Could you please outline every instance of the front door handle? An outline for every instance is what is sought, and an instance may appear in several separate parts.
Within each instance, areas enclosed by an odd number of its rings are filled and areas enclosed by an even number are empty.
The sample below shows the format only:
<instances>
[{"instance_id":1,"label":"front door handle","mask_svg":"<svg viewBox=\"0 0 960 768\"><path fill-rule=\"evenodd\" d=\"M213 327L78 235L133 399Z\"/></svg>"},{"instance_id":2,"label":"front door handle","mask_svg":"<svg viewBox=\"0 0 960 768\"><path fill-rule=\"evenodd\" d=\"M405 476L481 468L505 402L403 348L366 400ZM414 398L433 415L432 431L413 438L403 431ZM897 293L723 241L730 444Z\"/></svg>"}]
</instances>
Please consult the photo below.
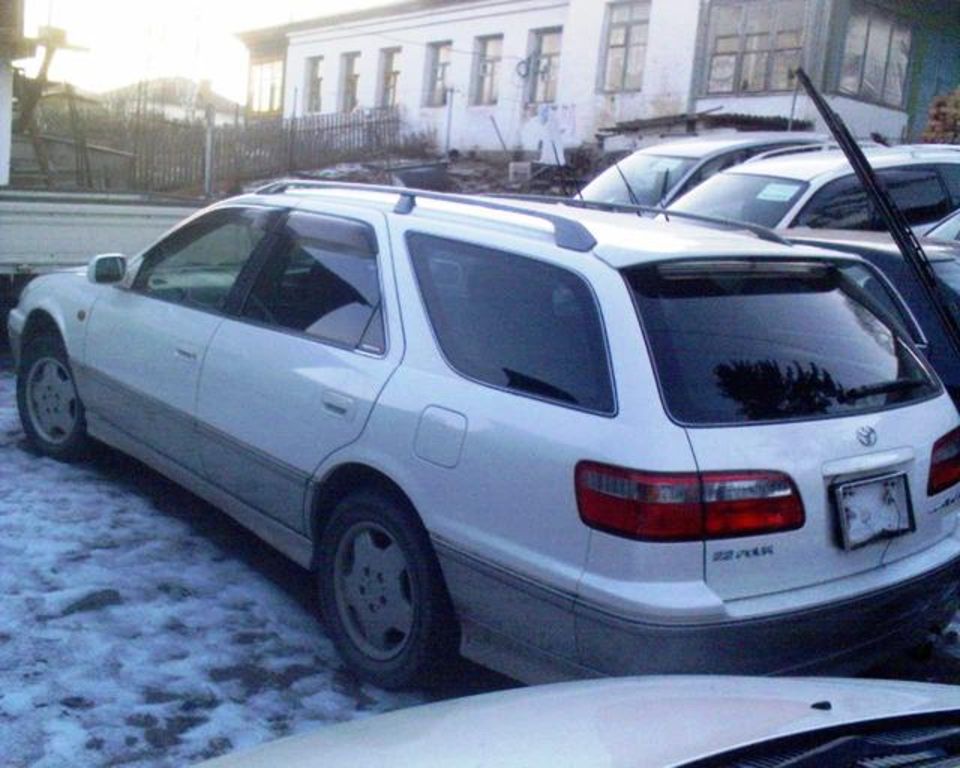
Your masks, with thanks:
<instances>
[{"instance_id":1,"label":"front door handle","mask_svg":"<svg viewBox=\"0 0 960 768\"><path fill-rule=\"evenodd\" d=\"M352 420L355 409L355 402L353 398L342 393L332 390L327 390L323 392L322 401L325 411L331 415L348 420Z\"/></svg>"}]
</instances>

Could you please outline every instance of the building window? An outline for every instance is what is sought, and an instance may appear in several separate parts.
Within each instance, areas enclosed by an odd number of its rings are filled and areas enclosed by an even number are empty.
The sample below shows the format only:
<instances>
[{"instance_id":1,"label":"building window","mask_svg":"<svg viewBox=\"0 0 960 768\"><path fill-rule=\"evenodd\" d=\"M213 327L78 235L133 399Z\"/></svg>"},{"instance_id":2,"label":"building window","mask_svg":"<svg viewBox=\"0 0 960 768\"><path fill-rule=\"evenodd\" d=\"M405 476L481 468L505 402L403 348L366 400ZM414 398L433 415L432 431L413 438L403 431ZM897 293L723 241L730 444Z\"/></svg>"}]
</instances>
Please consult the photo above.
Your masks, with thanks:
<instances>
[{"instance_id":1,"label":"building window","mask_svg":"<svg viewBox=\"0 0 960 768\"><path fill-rule=\"evenodd\" d=\"M351 112L359 106L359 74L358 69L360 56L360 52L343 53L342 60L341 94L341 112Z\"/></svg>"},{"instance_id":2,"label":"building window","mask_svg":"<svg viewBox=\"0 0 960 768\"><path fill-rule=\"evenodd\" d=\"M903 106L908 71L912 37L911 29L892 15L873 7L862 6L853 10L848 22L838 90L843 93L896 107Z\"/></svg>"},{"instance_id":3,"label":"building window","mask_svg":"<svg viewBox=\"0 0 960 768\"><path fill-rule=\"evenodd\" d=\"M382 107L392 107L398 104L398 93L397 89L400 73L399 66L400 48L388 48L381 51L380 83L380 90L378 104Z\"/></svg>"},{"instance_id":4,"label":"building window","mask_svg":"<svg viewBox=\"0 0 960 768\"><path fill-rule=\"evenodd\" d=\"M638 90L642 87L643 71L647 47L650 6L649 1L612 4L608 8L608 26L607 43L604 69L603 90L609 92Z\"/></svg>"},{"instance_id":5,"label":"building window","mask_svg":"<svg viewBox=\"0 0 960 768\"><path fill-rule=\"evenodd\" d=\"M432 107L446 106L448 97L449 85L448 79L450 66L452 58L452 43L448 42L431 43L428 49L428 77L427 82L426 105Z\"/></svg>"},{"instance_id":6,"label":"building window","mask_svg":"<svg viewBox=\"0 0 960 768\"><path fill-rule=\"evenodd\" d=\"M709 94L732 93L749 93L790 90L794 85L793 71L802 63L806 6L807 0L742 0L738 2L714 2L711 7L707 44L708 48L706 90Z\"/></svg>"},{"instance_id":7,"label":"building window","mask_svg":"<svg viewBox=\"0 0 960 768\"><path fill-rule=\"evenodd\" d=\"M538 30L533 33L533 44L530 58L529 71L528 101L534 103L550 103L556 100L562 40L562 30L558 29Z\"/></svg>"},{"instance_id":8,"label":"building window","mask_svg":"<svg viewBox=\"0 0 960 768\"><path fill-rule=\"evenodd\" d=\"M476 44L477 54L477 65L472 102L477 105L493 105L497 103L499 98L499 81L502 56L503 36L479 37Z\"/></svg>"},{"instance_id":9,"label":"building window","mask_svg":"<svg viewBox=\"0 0 960 768\"><path fill-rule=\"evenodd\" d=\"M282 107L283 60L274 60L252 64L250 68L250 108L253 113L264 113L279 112Z\"/></svg>"},{"instance_id":10,"label":"building window","mask_svg":"<svg viewBox=\"0 0 960 768\"><path fill-rule=\"evenodd\" d=\"M311 113L318 113L322 111L322 95L324 56L311 57L307 61L307 81L305 90L306 94L306 112Z\"/></svg>"}]
</instances>

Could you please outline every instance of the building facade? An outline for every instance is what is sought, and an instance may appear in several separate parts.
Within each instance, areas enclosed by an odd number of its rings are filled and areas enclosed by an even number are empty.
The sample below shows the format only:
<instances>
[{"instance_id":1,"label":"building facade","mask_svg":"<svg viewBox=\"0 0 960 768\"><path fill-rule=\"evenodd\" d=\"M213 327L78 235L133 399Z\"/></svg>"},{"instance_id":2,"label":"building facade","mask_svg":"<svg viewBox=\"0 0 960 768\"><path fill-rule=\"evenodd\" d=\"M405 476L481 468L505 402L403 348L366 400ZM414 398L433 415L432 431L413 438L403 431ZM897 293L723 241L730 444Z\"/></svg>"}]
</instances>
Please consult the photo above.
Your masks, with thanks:
<instances>
[{"instance_id":1,"label":"building facade","mask_svg":"<svg viewBox=\"0 0 960 768\"><path fill-rule=\"evenodd\" d=\"M802 64L858 136L877 131L892 139L914 139L922 131L931 98L960 86L960 5L954 0L408 0L388 6L310 20L241 34L251 54L249 116L289 116L399 105L410 130L431 134L437 146L462 150L535 150L546 145L572 146L593 140L598 130L626 121L715 110L761 116L795 117L821 124L808 99L795 96L794 68Z\"/></svg>"},{"instance_id":2,"label":"building facade","mask_svg":"<svg viewBox=\"0 0 960 768\"><path fill-rule=\"evenodd\" d=\"M9 184L9 177L12 141L13 102L13 61L33 54L34 46L23 37L23 0L0 0L0 187Z\"/></svg>"}]
</instances>

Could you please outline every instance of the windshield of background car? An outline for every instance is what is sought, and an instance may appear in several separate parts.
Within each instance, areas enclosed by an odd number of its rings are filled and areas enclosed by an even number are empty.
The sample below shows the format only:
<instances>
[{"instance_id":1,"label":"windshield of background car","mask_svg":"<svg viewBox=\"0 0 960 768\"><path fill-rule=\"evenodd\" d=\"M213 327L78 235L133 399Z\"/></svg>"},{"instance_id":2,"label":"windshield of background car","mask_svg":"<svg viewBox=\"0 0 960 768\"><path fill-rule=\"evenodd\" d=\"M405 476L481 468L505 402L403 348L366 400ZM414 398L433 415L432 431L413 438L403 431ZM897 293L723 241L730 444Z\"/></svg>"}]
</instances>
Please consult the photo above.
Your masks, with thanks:
<instances>
[{"instance_id":1,"label":"windshield of background car","mask_svg":"<svg viewBox=\"0 0 960 768\"><path fill-rule=\"evenodd\" d=\"M898 325L843 269L844 264L816 261L743 260L664 262L625 270L652 354L667 409L681 423L696 425L736 424L851 415L927 398L940 390L901 333Z\"/></svg>"},{"instance_id":2,"label":"windshield of background car","mask_svg":"<svg viewBox=\"0 0 960 768\"><path fill-rule=\"evenodd\" d=\"M960 211L939 224L928 232L926 236L937 239L954 241L960 239Z\"/></svg>"},{"instance_id":3,"label":"windshield of background car","mask_svg":"<svg viewBox=\"0 0 960 768\"><path fill-rule=\"evenodd\" d=\"M636 153L618 162L618 166L611 166L583 189L583 197L588 200L611 203L651 205L657 205L662 197L678 183L699 161L694 158L686 158ZM631 187L629 191L624 181L624 176Z\"/></svg>"},{"instance_id":4,"label":"windshield of background car","mask_svg":"<svg viewBox=\"0 0 960 768\"><path fill-rule=\"evenodd\" d=\"M737 173L722 173L712 177L671 204L667 209L758 224L769 227L776 227L807 188L807 183L790 179Z\"/></svg>"}]
</instances>

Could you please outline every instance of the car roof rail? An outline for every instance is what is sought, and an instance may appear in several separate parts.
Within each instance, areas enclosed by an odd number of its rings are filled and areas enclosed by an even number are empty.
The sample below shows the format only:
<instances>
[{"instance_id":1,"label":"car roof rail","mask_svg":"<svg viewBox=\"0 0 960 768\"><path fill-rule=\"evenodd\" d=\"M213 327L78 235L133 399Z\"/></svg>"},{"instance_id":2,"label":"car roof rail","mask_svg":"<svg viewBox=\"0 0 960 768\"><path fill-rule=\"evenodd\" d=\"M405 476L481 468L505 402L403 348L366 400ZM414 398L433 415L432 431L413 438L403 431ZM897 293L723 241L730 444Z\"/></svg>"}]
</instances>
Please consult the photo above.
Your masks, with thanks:
<instances>
[{"instance_id":1,"label":"car roof rail","mask_svg":"<svg viewBox=\"0 0 960 768\"><path fill-rule=\"evenodd\" d=\"M778 148L759 153L747 159L743 164L747 164L761 160L798 154L805 154L835 150L839 150L840 146L836 142L830 141L816 143L796 145ZM873 148L883 146L872 140L866 140L858 142L861 147L868 148Z\"/></svg>"},{"instance_id":2,"label":"car roof rail","mask_svg":"<svg viewBox=\"0 0 960 768\"><path fill-rule=\"evenodd\" d=\"M576 198L563 198L539 195L500 193L490 193L492 197L540 203L561 204L584 209L618 213L649 214L662 215L668 220L674 217L703 224L718 226L733 230L741 230L749 232L759 239L781 245L792 245L791 241L769 228L749 222L667 209L661 207L624 203L603 202Z\"/></svg>"},{"instance_id":3,"label":"car roof rail","mask_svg":"<svg viewBox=\"0 0 960 768\"><path fill-rule=\"evenodd\" d=\"M393 212L402 215L410 214L415 210L418 199L434 200L516 214L547 221L553 226L555 243L559 248L584 253L592 251L597 245L596 237L580 222L571 218L531 209L522 206L496 202L485 198L386 185L375 185L345 182L294 179L283 179L271 183L254 190L255 194L281 194L289 190L302 189L341 190L390 194L400 196Z\"/></svg>"}]
</instances>

